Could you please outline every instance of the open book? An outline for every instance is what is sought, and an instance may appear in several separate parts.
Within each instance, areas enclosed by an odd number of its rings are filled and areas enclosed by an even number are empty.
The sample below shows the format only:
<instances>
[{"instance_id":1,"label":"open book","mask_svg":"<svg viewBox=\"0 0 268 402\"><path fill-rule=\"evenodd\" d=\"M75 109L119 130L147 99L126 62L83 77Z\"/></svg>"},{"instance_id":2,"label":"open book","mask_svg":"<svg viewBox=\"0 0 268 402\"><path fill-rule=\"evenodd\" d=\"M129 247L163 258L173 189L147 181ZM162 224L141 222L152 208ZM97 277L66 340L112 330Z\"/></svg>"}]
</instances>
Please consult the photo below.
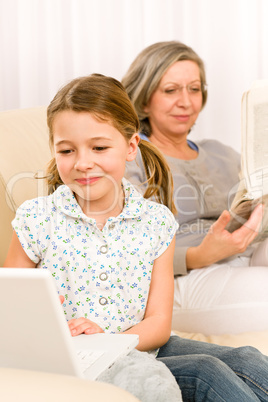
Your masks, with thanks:
<instances>
[{"instance_id":1,"label":"open book","mask_svg":"<svg viewBox=\"0 0 268 402\"><path fill-rule=\"evenodd\" d=\"M254 82L250 90L244 93L242 98L241 121L242 146L241 155L241 180L240 185L230 209L232 218L227 228L231 233L245 223L249 217L255 206L259 203L265 204L265 210L261 228L259 233L255 241L260 241L268 236L268 80L262 80Z\"/></svg>"}]
</instances>

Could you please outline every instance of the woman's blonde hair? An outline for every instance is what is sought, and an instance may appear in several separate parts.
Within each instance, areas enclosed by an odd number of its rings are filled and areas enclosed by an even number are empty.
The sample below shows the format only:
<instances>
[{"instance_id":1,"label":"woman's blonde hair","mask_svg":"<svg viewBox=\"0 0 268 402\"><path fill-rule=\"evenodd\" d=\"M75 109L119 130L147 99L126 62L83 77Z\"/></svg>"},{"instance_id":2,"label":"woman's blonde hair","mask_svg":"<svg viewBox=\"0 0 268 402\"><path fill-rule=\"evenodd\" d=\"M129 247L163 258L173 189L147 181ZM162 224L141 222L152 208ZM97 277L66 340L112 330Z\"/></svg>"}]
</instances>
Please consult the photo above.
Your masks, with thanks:
<instances>
[{"instance_id":1,"label":"woman's blonde hair","mask_svg":"<svg viewBox=\"0 0 268 402\"><path fill-rule=\"evenodd\" d=\"M202 109L205 105L207 100L206 77L204 64L201 58L196 54L192 48L178 41L168 41L164 42L158 42L146 48L135 58L121 82L125 88L135 108L139 118L141 127L141 132L150 137L151 129L147 113L143 110L148 103L153 93L157 88L161 79L169 67L177 61L189 60L195 62L199 67L202 90Z\"/></svg>"},{"instance_id":2,"label":"woman's blonde hair","mask_svg":"<svg viewBox=\"0 0 268 402\"><path fill-rule=\"evenodd\" d=\"M60 89L48 107L47 112L47 122L49 130L49 141L51 149L53 150L53 124L56 116L62 111L71 110L77 112L88 112L101 121L110 122L124 137L128 141L132 138L133 134L139 132L139 120L134 108L124 88L120 82L113 78L104 76L99 74L92 74L92 75L75 79ZM171 173L167 163L159 150L147 141L140 141L139 145L144 163L146 172L148 185L144 198L155 197L157 201L162 203L168 207L172 212L176 211L172 198L173 190L173 182ZM56 165L55 157L53 157L48 166L47 173L47 180L49 192L52 193L59 185L63 184Z\"/></svg>"}]
</instances>

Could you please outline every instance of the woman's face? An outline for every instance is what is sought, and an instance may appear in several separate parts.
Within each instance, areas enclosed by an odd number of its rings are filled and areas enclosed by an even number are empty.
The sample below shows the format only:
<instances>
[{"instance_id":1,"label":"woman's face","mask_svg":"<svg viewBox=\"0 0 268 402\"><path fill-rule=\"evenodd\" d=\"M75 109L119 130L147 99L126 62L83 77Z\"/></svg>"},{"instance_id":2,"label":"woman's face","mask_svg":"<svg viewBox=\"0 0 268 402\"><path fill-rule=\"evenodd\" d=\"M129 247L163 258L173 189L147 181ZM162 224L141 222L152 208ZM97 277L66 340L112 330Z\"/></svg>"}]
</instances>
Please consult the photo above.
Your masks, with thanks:
<instances>
[{"instance_id":1,"label":"woman's face","mask_svg":"<svg viewBox=\"0 0 268 402\"><path fill-rule=\"evenodd\" d=\"M193 61L186 60L176 62L172 64L163 76L156 90L152 95L148 103L144 109L145 112L149 114L149 119L152 131L152 135L164 135L168 137L183 135L188 135L189 131L195 122L202 107L202 94L199 66Z\"/></svg>"}]
</instances>

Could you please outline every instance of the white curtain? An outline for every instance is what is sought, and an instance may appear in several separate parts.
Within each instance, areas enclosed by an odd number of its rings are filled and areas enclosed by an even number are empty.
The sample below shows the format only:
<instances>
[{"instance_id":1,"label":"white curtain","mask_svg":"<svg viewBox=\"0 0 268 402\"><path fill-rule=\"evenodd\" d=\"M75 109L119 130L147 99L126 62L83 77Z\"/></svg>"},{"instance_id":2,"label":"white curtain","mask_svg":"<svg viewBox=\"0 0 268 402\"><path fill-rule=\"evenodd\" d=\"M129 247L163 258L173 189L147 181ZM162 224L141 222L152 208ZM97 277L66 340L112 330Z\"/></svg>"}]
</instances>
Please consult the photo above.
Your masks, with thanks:
<instances>
[{"instance_id":1,"label":"white curtain","mask_svg":"<svg viewBox=\"0 0 268 402\"><path fill-rule=\"evenodd\" d=\"M249 88L253 80L268 79L268 0L0 0L0 110L31 107L48 104L60 86L75 77L96 72L113 76L120 80L135 57L143 48L157 41L170 40L179 40L191 46L203 59L206 66L209 96L207 106L200 116L192 133L192 138L216 138L240 151L240 107L242 93Z\"/></svg>"}]
</instances>

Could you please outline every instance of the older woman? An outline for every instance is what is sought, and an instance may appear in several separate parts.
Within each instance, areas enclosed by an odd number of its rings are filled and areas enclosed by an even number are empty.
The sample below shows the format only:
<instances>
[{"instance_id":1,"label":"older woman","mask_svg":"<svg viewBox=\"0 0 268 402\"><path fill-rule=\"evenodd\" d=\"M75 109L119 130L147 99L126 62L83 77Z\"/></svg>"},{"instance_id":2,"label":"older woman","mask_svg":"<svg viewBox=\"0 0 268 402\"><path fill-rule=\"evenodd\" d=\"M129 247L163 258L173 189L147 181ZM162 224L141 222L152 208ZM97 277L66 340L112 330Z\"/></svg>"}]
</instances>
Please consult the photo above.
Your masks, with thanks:
<instances>
[{"instance_id":1,"label":"older woman","mask_svg":"<svg viewBox=\"0 0 268 402\"><path fill-rule=\"evenodd\" d=\"M177 41L155 43L142 51L133 62L122 81L137 111L141 125L140 139L153 142L165 156L173 175L174 185L174 200L178 212L176 216L180 225L176 238L176 249L174 261L175 291L173 319L173 328L182 331L216 334L231 332L235 333L256 330L268 329L268 267L250 266L250 258L254 249L250 244L256 236L262 217L262 206L257 207L246 224L231 234L225 229L231 217L227 211L235 189L239 185L240 155L231 148L215 140L205 140L194 142L188 139L189 134L207 100L206 79L204 65L199 56L189 47ZM125 175L144 192L146 176L141 157L138 155L136 162L129 163Z\"/></svg>"}]
</instances>

